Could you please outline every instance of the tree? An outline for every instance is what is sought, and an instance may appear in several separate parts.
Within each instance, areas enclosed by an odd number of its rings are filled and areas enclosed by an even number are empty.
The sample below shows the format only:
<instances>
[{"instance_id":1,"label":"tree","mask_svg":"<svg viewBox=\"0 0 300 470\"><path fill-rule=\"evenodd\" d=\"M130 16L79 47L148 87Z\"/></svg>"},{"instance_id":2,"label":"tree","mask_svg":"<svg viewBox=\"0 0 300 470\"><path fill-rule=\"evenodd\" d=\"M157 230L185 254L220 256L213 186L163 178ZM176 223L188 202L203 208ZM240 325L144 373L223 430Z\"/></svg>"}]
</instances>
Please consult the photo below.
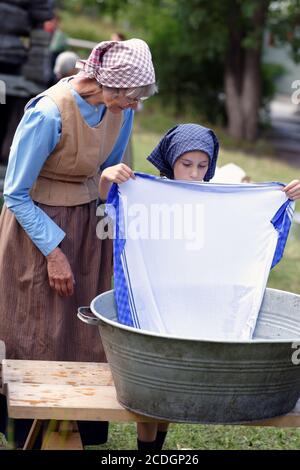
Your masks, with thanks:
<instances>
[{"instance_id":1,"label":"tree","mask_svg":"<svg viewBox=\"0 0 300 470\"><path fill-rule=\"evenodd\" d=\"M238 139L254 140L257 135L259 112L261 101L262 78L261 61L263 34L266 24L270 0L227 0L223 3L216 0L193 0L186 2L179 0L181 7L186 19L186 23L193 26L193 37L203 42L210 53L217 57L222 57L224 66L223 73L228 127L228 131L231 136Z\"/></svg>"},{"instance_id":2,"label":"tree","mask_svg":"<svg viewBox=\"0 0 300 470\"><path fill-rule=\"evenodd\" d=\"M119 5L124 5L136 24L143 24L148 33L154 56L159 65L159 73L166 80L169 74L168 85L176 94L179 100L185 94L183 90L193 91L197 102L202 95L202 105L206 104L205 112L218 102L217 97L224 88L225 93L228 128L229 134L238 139L254 140L257 134L259 110L261 102L261 88L262 82L261 57L263 34L266 25L268 9L271 0L163 0L151 0L144 2L137 0L120 0ZM213 99L205 101L204 97L213 95Z\"/></svg>"},{"instance_id":3,"label":"tree","mask_svg":"<svg viewBox=\"0 0 300 470\"><path fill-rule=\"evenodd\" d=\"M224 90L228 129L229 134L238 139L254 140L257 136L259 120L259 112L262 102L262 50L264 30L270 27L277 40L291 45L294 58L300 60L300 34L299 30L300 12L300 0L146 0L101 0L101 8L129 19L136 28L140 28L151 46L160 83L160 88L165 96L174 96L179 109L187 102L194 102L213 123L221 111L222 106L218 97ZM91 0L79 0L83 3Z\"/></svg>"},{"instance_id":4,"label":"tree","mask_svg":"<svg viewBox=\"0 0 300 470\"><path fill-rule=\"evenodd\" d=\"M261 61L263 34L266 24L267 16L270 0L255 0L243 3L237 0L233 0L233 6L230 17L228 19L229 32L228 43L226 54L224 74L224 82L226 98L226 104L228 119L228 130L230 135L236 138L244 138L247 140L254 140L257 135L259 112L261 101L262 78Z\"/></svg>"}]
</instances>

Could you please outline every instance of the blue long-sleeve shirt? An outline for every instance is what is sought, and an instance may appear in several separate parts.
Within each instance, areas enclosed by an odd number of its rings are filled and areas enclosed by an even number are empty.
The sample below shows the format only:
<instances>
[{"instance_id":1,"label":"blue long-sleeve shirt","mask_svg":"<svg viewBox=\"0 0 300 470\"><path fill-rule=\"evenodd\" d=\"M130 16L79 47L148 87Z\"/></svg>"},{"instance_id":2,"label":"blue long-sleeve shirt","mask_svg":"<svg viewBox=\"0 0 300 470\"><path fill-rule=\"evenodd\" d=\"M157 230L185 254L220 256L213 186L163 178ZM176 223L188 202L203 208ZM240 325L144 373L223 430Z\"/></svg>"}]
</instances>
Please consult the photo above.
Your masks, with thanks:
<instances>
[{"instance_id":1,"label":"blue long-sleeve shirt","mask_svg":"<svg viewBox=\"0 0 300 470\"><path fill-rule=\"evenodd\" d=\"M35 205L29 193L45 162L61 138L61 115L55 103L48 97L44 96L39 100L34 102L25 112L15 134L11 148L4 186L4 198L6 206L14 213L17 220L40 251L46 256L58 246L65 236L65 232L42 210ZM114 165L120 162L127 145L132 128L134 113L130 108L123 111L124 117L120 133L111 154L101 166L101 170L109 166ZM94 106L86 102L76 91L72 89L73 94L79 107L82 116L89 126L93 127L99 124L107 108L103 105Z\"/></svg>"}]
</instances>

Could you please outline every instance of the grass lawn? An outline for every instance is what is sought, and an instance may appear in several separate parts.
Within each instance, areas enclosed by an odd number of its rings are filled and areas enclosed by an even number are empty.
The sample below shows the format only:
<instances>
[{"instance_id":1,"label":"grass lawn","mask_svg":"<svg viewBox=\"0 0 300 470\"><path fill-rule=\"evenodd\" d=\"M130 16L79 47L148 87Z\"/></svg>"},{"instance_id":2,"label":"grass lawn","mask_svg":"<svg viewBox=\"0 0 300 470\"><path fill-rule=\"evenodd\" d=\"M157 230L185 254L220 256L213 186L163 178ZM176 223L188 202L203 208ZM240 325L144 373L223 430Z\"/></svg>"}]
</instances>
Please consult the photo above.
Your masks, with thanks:
<instances>
[{"instance_id":1,"label":"grass lawn","mask_svg":"<svg viewBox=\"0 0 300 470\"><path fill-rule=\"evenodd\" d=\"M282 449L291 450L300 449L300 430L291 428L281 429L261 427L227 426L176 424L171 424L165 444L164 449L175 450L191 449L196 450L269 450L278 450ZM92 448L117 450L136 449L136 438L135 425L131 423L122 424L110 423L109 440L107 444Z\"/></svg>"}]
</instances>

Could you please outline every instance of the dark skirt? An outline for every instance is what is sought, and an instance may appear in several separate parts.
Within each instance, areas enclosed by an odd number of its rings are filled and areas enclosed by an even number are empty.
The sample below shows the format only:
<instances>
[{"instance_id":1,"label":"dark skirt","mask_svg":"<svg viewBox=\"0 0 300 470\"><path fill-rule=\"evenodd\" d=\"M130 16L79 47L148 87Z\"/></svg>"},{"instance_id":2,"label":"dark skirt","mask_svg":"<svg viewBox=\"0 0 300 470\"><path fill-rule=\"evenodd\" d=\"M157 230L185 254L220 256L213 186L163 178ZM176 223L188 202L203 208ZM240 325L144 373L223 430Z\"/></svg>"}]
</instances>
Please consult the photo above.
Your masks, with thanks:
<instances>
[{"instance_id":1,"label":"dark skirt","mask_svg":"<svg viewBox=\"0 0 300 470\"><path fill-rule=\"evenodd\" d=\"M112 240L100 240L96 235L96 226L100 219L96 215L96 201L73 207L53 207L39 204L40 208L65 231L66 235L60 247L69 260L75 279L74 294L70 297L62 297L49 286L46 259L33 243L17 221L13 213L4 206L0 218L0 339L6 343L7 358L13 359L71 361L83 361L102 362L106 360L99 333L98 328L82 323L76 316L78 306L88 306L94 297L111 288L112 264Z\"/></svg>"}]
</instances>

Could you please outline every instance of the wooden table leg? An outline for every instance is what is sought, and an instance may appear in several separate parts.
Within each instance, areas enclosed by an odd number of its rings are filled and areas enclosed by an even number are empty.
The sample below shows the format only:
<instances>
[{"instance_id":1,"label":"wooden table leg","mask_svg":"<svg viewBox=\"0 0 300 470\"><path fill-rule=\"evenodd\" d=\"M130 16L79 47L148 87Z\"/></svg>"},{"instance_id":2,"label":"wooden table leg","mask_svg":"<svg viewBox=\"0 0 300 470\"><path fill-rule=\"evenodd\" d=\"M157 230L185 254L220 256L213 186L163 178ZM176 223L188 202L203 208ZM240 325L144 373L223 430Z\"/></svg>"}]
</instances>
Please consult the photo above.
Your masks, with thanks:
<instances>
[{"instance_id":1,"label":"wooden table leg","mask_svg":"<svg viewBox=\"0 0 300 470\"><path fill-rule=\"evenodd\" d=\"M72 421L59 421L57 429L48 430L43 440L42 450L83 450L81 439L78 430L76 422Z\"/></svg>"},{"instance_id":2,"label":"wooden table leg","mask_svg":"<svg viewBox=\"0 0 300 470\"><path fill-rule=\"evenodd\" d=\"M77 426L75 422L63 422L51 421L48 426L48 428L44 434L41 450L83 450L83 448ZM35 419L32 425L23 448L23 450L31 450L41 429L45 422L45 420L41 420Z\"/></svg>"},{"instance_id":3,"label":"wooden table leg","mask_svg":"<svg viewBox=\"0 0 300 470\"><path fill-rule=\"evenodd\" d=\"M35 419L32 425L24 445L23 450L29 450L33 449L34 444L39 433L43 424L43 420L41 420Z\"/></svg>"}]
</instances>

